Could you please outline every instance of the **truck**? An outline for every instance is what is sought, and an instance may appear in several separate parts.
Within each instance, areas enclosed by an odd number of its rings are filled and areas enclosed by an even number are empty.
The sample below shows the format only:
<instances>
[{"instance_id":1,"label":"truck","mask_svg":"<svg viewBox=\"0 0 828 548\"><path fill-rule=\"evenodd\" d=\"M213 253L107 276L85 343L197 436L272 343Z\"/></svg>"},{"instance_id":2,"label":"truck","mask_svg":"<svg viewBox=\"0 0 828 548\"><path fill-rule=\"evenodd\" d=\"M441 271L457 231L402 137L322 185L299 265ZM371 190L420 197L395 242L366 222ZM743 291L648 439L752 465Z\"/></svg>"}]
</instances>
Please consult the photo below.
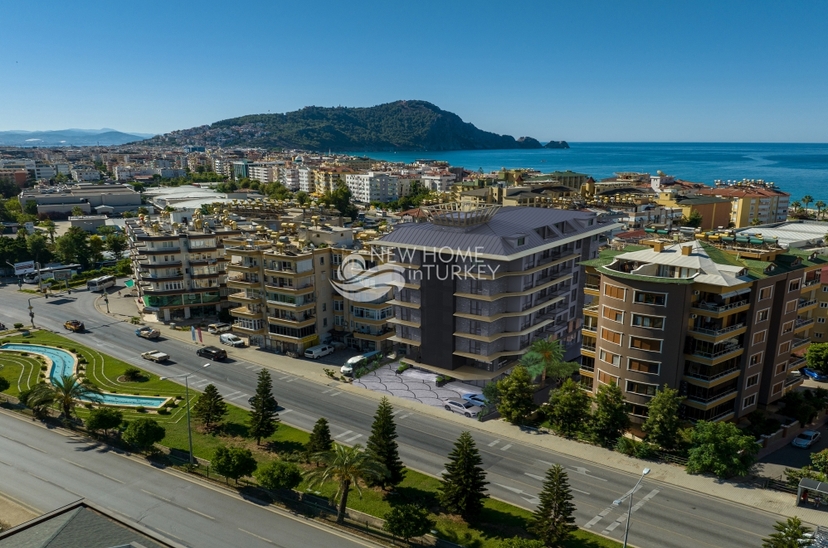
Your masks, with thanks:
<instances>
[{"instance_id":1,"label":"truck","mask_svg":"<svg viewBox=\"0 0 828 548\"><path fill-rule=\"evenodd\" d=\"M141 358L149 360L159 363L169 360L169 355L163 352L157 350L154 350L141 353Z\"/></svg>"},{"instance_id":2,"label":"truck","mask_svg":"<svg viewBox=\"0 0 828 548\"><path fill-rule=\"evenodd\" d=\"M148 339L157 339L160 335L160 331L157 330L149 326L145 326L135 330L135 334L140 337Z\"/></svg>"}]
</instances>

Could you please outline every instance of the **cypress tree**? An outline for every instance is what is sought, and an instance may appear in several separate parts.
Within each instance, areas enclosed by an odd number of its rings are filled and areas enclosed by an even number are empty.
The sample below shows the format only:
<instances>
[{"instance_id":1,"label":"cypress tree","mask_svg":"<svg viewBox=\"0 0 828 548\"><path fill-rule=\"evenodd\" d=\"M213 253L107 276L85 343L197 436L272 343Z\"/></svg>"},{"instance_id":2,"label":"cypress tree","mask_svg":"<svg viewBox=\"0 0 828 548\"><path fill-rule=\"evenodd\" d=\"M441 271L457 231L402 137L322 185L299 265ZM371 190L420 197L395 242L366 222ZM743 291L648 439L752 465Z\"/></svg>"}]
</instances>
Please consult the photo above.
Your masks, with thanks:
<instances>
[{"instance_id":1,"label":"cypress tree","mask_svg":"<svg viewBox=\"0 0 828 548\"><path fill-rule=\"evenodd\" d=\"M573 498L568 482L568 476L561 465L555 464L547 472L539 498L540 502L531 519L529 530L537 536L549 547L561 546L577 528L573 514L576 507L570 502Z\"/></svg>"},{"instance_id":2,"label":"cypress tree","mask_svg":"<svg viewBox=\"0 0 828 548\"><path fill-rule=\"evenodd\" d=\"M396 428L393 417L393 407L387 398L383 396L374 417L371 433L366 445L366 449L374 458L385 466L388 471L388 476L372 481L373 485L381 486L385 489L398 485L404 479L405 473L404 466L399 456Z\"/></svg>"},{"instance_id":3,"label":"cypress tree","mask_svg":"<svg viewBox=\"0 0 828 548\"><path fill-rule=\"evenodd\" d=\"M272 379L268 370L263 369L259 372L256 392L253 398L252 408L249 413L249 419L250 435L256 439L258 445L260 445L261 439L271 436L277 430L279 418L276 409L278 404L272 394Z\"/></svg>"},{"instance_id":4,"label":"cypress tree","mask_svg":"<svg viewBox=\"0 0 828 548\"><path fill-rule=\"evenodd\" d=\"M307 463L312 455L329 451L332 449L333 443L328 422L323 416L316 421L305 450L305 458Z\"/></svg>"},{"instance_id":5,"label":"cypress tree","mask_svg":"<svg viewBox=\"0 0 828 548\"><path fill-rule=\"evenodd\" d=\"M199 420L208 431L214 429L223 417L228 413L227 406L217 389L213 384L208 384L193 406L192 411L198 421Z\"/></svg>"},{"instance_id":6,"label":"cypress tree","mask_svg":"<svg viewBox=\"0 0 828 548\"><path fill-rule=\"evenodd\" d=\"M439 501L443 508L450 513L458 514L470 523L479 516L483 506L483 500L489 496L485 492L486 481L480 454L470 433L466 431L461 434L449 456L449 462L445 465L446 471L442 476L442 484L439 489Z\"/></svg>"}]
</instances>

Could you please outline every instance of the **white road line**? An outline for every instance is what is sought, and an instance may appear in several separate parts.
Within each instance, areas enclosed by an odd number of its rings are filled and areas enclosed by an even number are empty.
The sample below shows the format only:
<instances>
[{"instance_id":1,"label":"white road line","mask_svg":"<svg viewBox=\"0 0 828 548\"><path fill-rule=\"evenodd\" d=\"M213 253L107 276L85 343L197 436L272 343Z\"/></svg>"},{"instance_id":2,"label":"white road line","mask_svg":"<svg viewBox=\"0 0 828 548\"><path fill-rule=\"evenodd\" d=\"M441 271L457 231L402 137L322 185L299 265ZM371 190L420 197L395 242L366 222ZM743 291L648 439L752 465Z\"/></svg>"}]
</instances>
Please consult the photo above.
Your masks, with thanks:
<instances>
[{"instance_id":1,"label":"white road line","mask_svg":"<svg viewBox=\"0 0 828 548\"><path fill-rule=\"evenodd\" d=\"M346 430L346 431L336 436L334 436L334 439L338 439L354 432L351 430Z\"/></svg>"},{"instance_id":2,"label":"white road line","mask_svg":"<svg viewBox=\"0 0 828 548\"><path fill-rule=\"evenodd\" d=\"M332 393L331 392L330 397L335 397L343 393L340 391L336 391Z\"/></svg>"},{"instance_id":3,"label":"white road line","mask_svg":"<svg viewBox=\"0 0 828 548\"><path fill-rule=\"evenodd\" d=\"M211 382L207 379L202 379L204 380L199 380L192 383L190 383L194 386L203 386L210 383Z\"/></svg>"},{"instance_id":4,"label":"white road line","mask_svg":"<svg viewBox=\"0 0 828 548\"><path fill-rule=\"evenodd\" d=\"M242 398L249 395L245 393L242 393L238 395L227 399L232 400L234 400Z\"/></svg>"},{"instance_id":5,"label":"white road line","mask_svg":"<svg viewBox=\"0 0 828 548\"><path fill-rule=\"evenodd\" d=\"M329 388L329 389L322 392L322 394L327 394L336 390L336 388Z\"/></svg>"},{"instance_id":6,"label":"white road line","mask_svg":"<svg viewBox=\"0 0 828 548\"><path fill-rule=\"evenodd\" d=\"M584 527L588 529L597 523L612 511L612 506L604 510L587 523Z\"/></svg>"},{"instance_id":7,"label":"white road line","mask_svg":"<svg viewBox=\"0 0 828 548\"><path fill-rule=\"evenodd\" d=\"M404 419L409 417L414 414L412 413L408 413L404 415L399 417L399 419Z\"/></svg>"},{"instance_id":8,"label":"white road line","mask_svg":"<svg viewBox=\"0 0 828 548\"><path fill-rule=\"evenodd\" d=\"M532 478L542 482L545 481L545 477L527 472L525 475ZM590 496L590 493L585 491L570 487L570 490L579 492L588 496Z\"/></svg>"},{"instance_id":9,"label":"white road line","mask_svg":"<svg viewBox=\"0 0 828 548\"><path fill-rule=\"evenodd\" d=\"M345 443L349 443L354 441L359 438L362 437L362 434L358 434L350 438L343 440Z\"/></svg>"},{"instance_id":10,"label":"white road line","mask_svg":"<svg viewBox=\"0 0 828 548\"><path fill-rule=\"evenodd\" d=\"M287 375L280 377L279 380L284 380L290 377L290 375Z\"/></svg>"},{"instance_id":11,"label":"white road line","mask_svg":"<svg viewBox=\"0 0 828 548\"><path fill-rule=\"evenodd\" d=\"M602 531L602 534L606 535L610 533L621 524L620 523L619 521L614 521L616 522L611 523L607 528Z\"/></svg>"},{"instance_id":12,"label":"white road line","mask_svg":"<svg viewBox=\"0 0 828 548\"><path fill-rule=\"evenodd\" d=\"M442 476L447 473L447 469L444 468L439 474L441 476Z\"/></svg>"},{"instance_id":13,"label":"white road line","mask_svg":"<svg viewBox=\"0 0 828 548\"><path fill-rule=\"evenodd\" d=\"M223 395L224 399L233 399L230 397L240 393L240 391L234 391L229 394Z\"/></svg>"},{"instance_id":14,"label":"white road line","mask_svg":"<svg viewBox=\"0 0 828 548\"><path fill-rule=\"evenodd\" d=\"M259 368L259 366L255 365L251 365L246 367L247 370L250 370Z\"/></svg>"},{"instance_id":15,"label":"white road line","mask_svg":"<svg viewBox=\"0 0 828 548\"><path fill-rule=\"evenodd\" d=\"M284 409L286 410L279 411L280 416L281 415L286 414L294 411L292 410L294 409Z\"/></svg>"},{"instance_id":16,"label":"white road line","mask_svg":"<svg viewBox=\"0 0 828 548\"><path fill-rule=\"evenodd\" d=\"M290 383L295 381L298 380L298 377L293 377L285 381L286 383Z\"/></svg>"},{"instance_id":17,"label":"white road line","mask_svg":"<svg viewBox=\"0 0 828 548\"><path fill-rule=\"evenodd\" d=\"M493 447L497 445L501 441L500 439L496 439L488 444L489 447Z\"/></svg>"},{"instance_id":18,"label":"white road line","mask_svg":"<svg viewBox=\"0 0 828 548\"><path fill-rule=\"evenodd\" d=\"M214 521L216 519L215 518L199 511L189 507L186 507L186 509L194 513Z\"/></svg>"},{"instance_id":19,"label":"white road line","mask_svg":"<svg viewBox=\"0 0 828 548\"><path fill-rule=\"evenodd\" d=\"M84 466L75 462L69 460L65 458L60 458L64 461L77 467L88 471L95 474L103 477L112 481L122 484L124 484L123 481L91 469Z\"/></svg>"},{"instance_id":20,"label":"white road line","mask_svg":"<svg viewBox=\"0 0 828 548\"><path fill-rule=\"evenodd\" d=\"M404 411L402 409L398 409L392 412L392 416L394 416Z\"/></svg>"},{"instance_id":21,"label":"white road line","mask_svg":"<svg viewBox=\"0 0 828 548\"><path fill-rule=\"evenodd\" d=\"M505 451L512 447L514 445L512 444L507 444L499 449L502 451Z\"/></svg>"},{"instance_id":22,"label":"white road line","mask_svg":"<svg viewBox=\"0 0 828 548\"><path fill-rule=\"evenodd\" d=\"M143 489L141 489L141 491L149 495L154 497L165 501L170 503L173 502L169 499Z\"/></svg>"},{"instance_id":23,"label":"white road line","mask_svg":"<svg viewBox=\"0 0 828 548\"><path fill-rule=\"evenodd\" d=\"M275 544L274 542L264 537L262 537L258 535L243 529L239 528L239 530L249 535L271 544Z\"/></svg>"}]
</instances>

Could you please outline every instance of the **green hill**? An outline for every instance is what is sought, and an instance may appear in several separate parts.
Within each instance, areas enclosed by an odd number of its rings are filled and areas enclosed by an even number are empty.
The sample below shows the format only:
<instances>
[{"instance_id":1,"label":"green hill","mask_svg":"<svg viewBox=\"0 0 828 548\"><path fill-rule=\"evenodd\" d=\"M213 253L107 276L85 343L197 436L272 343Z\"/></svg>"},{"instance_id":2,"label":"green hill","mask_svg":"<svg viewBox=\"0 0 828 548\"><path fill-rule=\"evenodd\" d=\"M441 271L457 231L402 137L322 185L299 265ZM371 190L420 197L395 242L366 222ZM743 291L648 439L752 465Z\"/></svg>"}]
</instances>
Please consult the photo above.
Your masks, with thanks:
<instances>
[{"instance_id":1,"label":"green hill","mask_svg":"<svg viewBox=\"0 0 828 548\"><path fill-rule=\"evenodd\" d=\"M532 149L543 148L538 141L530 137L522 137L518 140L508 135L501 135L481 130L457 116L425 101L397 101L368 108L326 107L307 107L300 110L283 114L263 114L242 116L187 130L181 130L152 138L141 144L224 146L300 149L319 151L426 151L492 149Z\"/></svg>"}]
</instances>

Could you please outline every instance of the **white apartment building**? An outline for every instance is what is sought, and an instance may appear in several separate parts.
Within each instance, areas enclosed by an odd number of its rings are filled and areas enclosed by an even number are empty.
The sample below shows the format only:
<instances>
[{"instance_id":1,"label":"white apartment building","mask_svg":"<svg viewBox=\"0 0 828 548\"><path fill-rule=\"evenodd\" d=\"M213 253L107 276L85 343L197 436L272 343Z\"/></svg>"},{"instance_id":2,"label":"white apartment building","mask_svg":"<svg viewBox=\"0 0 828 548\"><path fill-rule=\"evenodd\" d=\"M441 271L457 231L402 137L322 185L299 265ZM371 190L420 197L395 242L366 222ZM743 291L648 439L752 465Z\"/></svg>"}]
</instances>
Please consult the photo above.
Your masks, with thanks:
<instances>
[{"instance_id":1,"label":"white apartment building","mask_svg":"<svg viewBox=\"0 0 828 548\"><path fill-rule=\"evenodd\" d=\"M252 180L256 180L262 183L273 183L277 178L277 174L279 166L279 163L275 162L256 162L248 164L248 177Z\"/></svg>"},{"instance_id":2,"label":"white apartment building","mask_svg":"<svg viewBox=\"0 0 828 548\"><path fill-rule=\"evenodd\" d=\"M289 167L279 167L279 181L287 187L290 191L295 191L299 190L299 171L297 168Z\"/></svg>"},{"instance_id":3,"label":"white apartment building","mask_svg":"<svg viewBox=\"0 0 828 548\"><path fill-rule=\"evenodd\" d=\"M364 203L377 202L381 202L385 203L395 200L399 197L396 177L392 178L389 174L378 172L367 172L369 173L345 174L345 181L347 186L351 192L353 201Z\"/></svg>"},{"instance_id":4,"label":"white apartment building","mask_svg":"<svg viewBox=\"0 0 828 548\"><path fill-rule=\"evenodd\" d=\"M85 181L100 180L100 172L93 167L89 166L76 166L70 170L72 178L76 181Z\"/></svg>"},{"instance_id":5,"label":"white apartment building","mask_svg":"<svg viewBox=\"0 0 828 548\"><path fill-rule=\"evenodd\" d=\"M299 190L309 193L313 193L316 187L315 182L314 172L311 168L303 167L298 169Z\"/></svg>"},{"instance_id":6,"label":"white apartment building","mask_svg":"<svg viewBox=\"0 0 828 548\"><path fill-rule=\"evenodd\" d=\"M432 191L441 192L448 192L452 184L456 183L456 177L453 173L443 172L441 173L437 173L423 174L420 179L422 181L422 185Z\"/></svg>"}]
</instances>

